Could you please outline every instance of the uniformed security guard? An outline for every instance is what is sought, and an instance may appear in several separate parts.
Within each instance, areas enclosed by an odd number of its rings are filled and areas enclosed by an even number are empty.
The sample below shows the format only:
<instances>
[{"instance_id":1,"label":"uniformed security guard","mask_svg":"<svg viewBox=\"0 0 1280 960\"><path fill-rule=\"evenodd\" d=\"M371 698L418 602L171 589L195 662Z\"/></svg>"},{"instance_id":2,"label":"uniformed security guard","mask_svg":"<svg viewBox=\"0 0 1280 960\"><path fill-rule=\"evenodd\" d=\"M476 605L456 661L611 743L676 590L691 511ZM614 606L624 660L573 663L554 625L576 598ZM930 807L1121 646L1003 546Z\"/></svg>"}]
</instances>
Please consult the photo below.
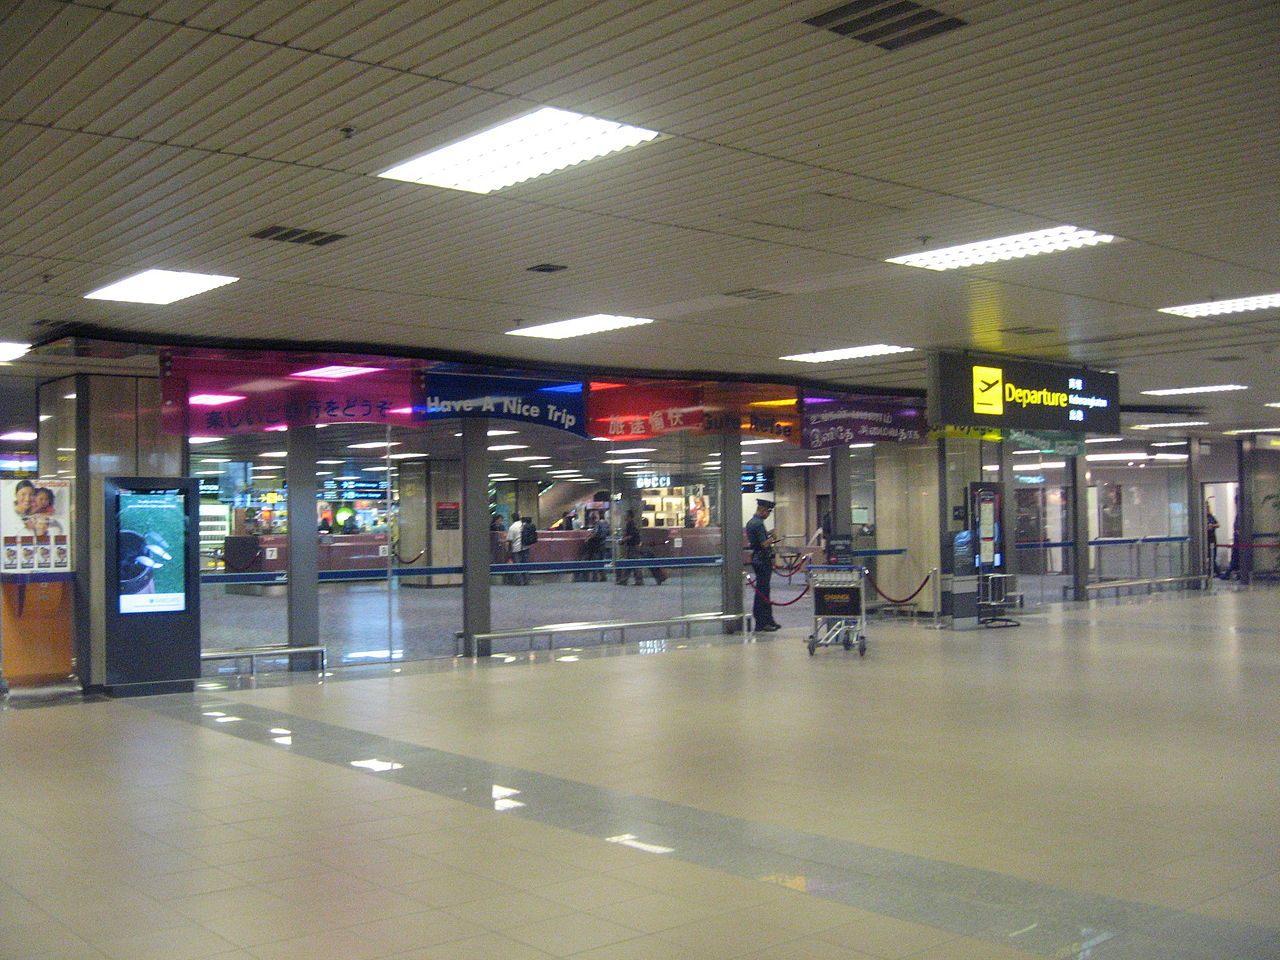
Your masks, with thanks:
<instances>
[{"instance_id":1,"label":"uniformed security guard","mask_svg":"<svg viewBox=\"0 0 1280 960\"><path fill-rule=\"evenodd\" d=\"M774 631L782 629L773 616L770 595L774 555L773 546L779 539L769 533L764 522L769 516L774 507L774 502L758 498L756 511L746 524L745 531L751 554L751 563L755 576L755 596L753 604L753 615L756 631Z\"/></svg>"}]
</instances>

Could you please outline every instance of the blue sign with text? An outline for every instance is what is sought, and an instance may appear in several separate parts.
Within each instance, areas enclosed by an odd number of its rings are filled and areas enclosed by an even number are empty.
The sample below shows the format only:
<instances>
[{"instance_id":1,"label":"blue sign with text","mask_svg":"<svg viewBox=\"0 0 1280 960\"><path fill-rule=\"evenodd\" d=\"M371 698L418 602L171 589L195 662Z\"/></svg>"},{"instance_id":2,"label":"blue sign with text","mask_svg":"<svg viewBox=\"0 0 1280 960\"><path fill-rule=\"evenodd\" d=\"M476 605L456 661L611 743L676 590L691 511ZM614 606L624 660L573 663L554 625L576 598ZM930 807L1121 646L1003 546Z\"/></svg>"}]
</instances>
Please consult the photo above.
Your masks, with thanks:
<instances>
[{"instance_id":1,"label":"blue sign with text","mask_svg":"<svg viewBox=\"0 0 1280 960\"><path fill-rule=\"evenodd\" d=\"M427 373L423 400L414 404L414 419L429 420L459 417L482 417L523 421L568 431L586 438L585 383L528 378Z\"/></svg>"}]
</instances>

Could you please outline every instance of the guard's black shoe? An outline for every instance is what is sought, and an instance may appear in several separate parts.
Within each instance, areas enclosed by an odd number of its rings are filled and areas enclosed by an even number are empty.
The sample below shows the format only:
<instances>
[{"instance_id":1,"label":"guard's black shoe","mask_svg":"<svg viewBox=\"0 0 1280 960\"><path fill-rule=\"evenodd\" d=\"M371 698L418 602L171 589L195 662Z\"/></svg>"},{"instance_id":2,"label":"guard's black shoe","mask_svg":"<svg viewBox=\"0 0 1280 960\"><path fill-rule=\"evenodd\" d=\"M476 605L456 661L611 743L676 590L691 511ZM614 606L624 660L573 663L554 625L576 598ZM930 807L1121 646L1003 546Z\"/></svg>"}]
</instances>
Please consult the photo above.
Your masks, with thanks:
<instances>
[{"instance_id":1,"label":"guard's black shoe","mask_svg":"<svg viewBox=\"0 0 1280 960\"><path fill-rule=\"evenodd\" d=\"M781 629L781 625L774 623L770 624L765 624L757 626L757 631L770 632L776 631Z\"/></svg>"}]
</instances>

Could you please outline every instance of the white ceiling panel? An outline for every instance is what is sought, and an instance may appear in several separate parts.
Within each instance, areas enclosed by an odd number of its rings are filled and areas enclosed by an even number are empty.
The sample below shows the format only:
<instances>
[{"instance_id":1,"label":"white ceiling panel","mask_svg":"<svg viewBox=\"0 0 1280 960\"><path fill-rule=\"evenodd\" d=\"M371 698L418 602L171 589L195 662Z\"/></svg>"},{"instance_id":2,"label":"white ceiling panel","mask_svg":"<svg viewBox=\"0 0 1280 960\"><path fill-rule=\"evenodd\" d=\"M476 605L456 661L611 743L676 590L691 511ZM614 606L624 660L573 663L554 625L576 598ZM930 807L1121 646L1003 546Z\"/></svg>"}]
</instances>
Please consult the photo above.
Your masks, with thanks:
<instances>
[{"instance_id":1,"label":"white ceiling panel","mask_svg":"<svg viewBox=\"0 0 1280 960\"><path fill-rule=\"evenodd\" d=\"M540 0L361 0L340 4L302 0L14 0L0 8L0 199L7 221L0 247L0 339L34 339L60 321L161 335L365 342L417 349L462 349L526 360L807 377L922 390L927 349L982 349L1084 361L1119 369L1126 402L1150 402L1137 391L1199 376L1251 384L1250 394L1202 401L1224 428L1269 411L1251 398L1280 392L1280 310L1194 322L1157 312L1159 306L1280 291L1280 85L1274 65L1280 16L1270 0L1112 4L1096 0L939 0L966 26L894 51L802 23L835 0L659 0L638 4ZM660 130L665 139L484 196L383 180L378 171L547 103ZM887 264L885 257L1064 223L1113 232L1123 243L942 274ZM89 289L152 265L235 275L239 283L165 308L83 300ZM503 335L514 325L597 312L649 315L657 324L558 344ZM782 354L881 341L921 348L899 358L814 366L778 360ZM346 235L323 248L249 237L273 224ZM537 263L564 264L562 273L529 273Z\"/></svg>"}]
</instances>

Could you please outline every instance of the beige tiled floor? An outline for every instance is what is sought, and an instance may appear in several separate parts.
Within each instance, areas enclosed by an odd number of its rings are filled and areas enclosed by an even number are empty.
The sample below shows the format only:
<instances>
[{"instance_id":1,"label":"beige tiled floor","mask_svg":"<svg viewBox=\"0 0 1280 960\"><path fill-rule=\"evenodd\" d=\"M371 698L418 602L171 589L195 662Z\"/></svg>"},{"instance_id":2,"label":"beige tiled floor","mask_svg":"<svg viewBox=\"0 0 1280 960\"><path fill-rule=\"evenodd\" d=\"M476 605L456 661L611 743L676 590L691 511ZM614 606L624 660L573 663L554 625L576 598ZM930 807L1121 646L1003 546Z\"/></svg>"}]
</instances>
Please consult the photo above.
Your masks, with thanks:
<instances>
[{"instance_id":1,"label":"beige tiled floor","mask_svg":"<svg viewBox=\"0 0 1280 960\"><path fill-rule=\"evenodd\" d=\"M406 668L397 676L226 692L227 701L526 771L595 790L667 801L731 820L900 853L946 874L972 868L1067 897L1112 898L1147 917L1166 907L1178 922L1280 927L1280 696L1280 591L1255 590L1084 606L1027 618L1020 629L940 633L902 622L873 625L867 660L829 649L809 658L799 636L785 632L762 644L697 646L653 656L603 656L482 668ZM317 960L445 960L571 957L575 960L1032 960L1015 935L975 936L913 920L911 893L879 910L825 896L812 876L759 876L606 843L599 837L509 814L159 713L139 700L0 712L0 960Z\"/></svg>"}]
</instances>

